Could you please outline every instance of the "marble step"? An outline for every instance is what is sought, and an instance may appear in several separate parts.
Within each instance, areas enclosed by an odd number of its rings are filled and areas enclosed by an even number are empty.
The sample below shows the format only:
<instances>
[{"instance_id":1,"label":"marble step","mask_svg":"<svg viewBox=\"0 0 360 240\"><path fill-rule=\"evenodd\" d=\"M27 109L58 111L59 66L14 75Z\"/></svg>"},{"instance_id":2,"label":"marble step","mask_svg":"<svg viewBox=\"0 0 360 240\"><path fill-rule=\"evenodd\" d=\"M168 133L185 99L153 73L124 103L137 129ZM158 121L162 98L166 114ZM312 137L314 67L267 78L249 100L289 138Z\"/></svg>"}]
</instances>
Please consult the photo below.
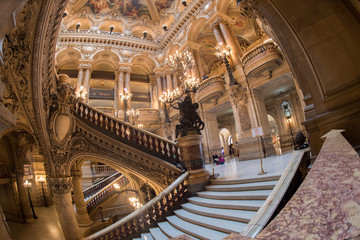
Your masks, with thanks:
<instances>
[{"instance_id":1,"label":"marble step","mask_svg":"<svg viewBox=\"0 0 360 240\"><path fill-rule=\"evenodd\" d=\"M154 239L151 234L152 233L142 233L141 235L141 239L144 240L154 240Z\"/></svg>"},{"instance_id":2,"label":"marble step","mask_svg":"<svg viewBox=\"0 0 360 240\"><path fill-rule=\"evenodd\" d=\"M237 191L256 190L272 190L275 186L278 181L276 180L272 181L259 182L247 183L236 184L216 185L209 185L204 188L208 191Z\"/></svg>"},{"instance_id":3,"label":"marble step","mask_svg":"<svg viewBox=\"0 0 360 240\"><path fill-rule=\"evenodd\" d=\"M253 191L248 191L230 192L226 192L206 191L198 192L197 194L199 197L215 199L230 200L264 200L268 197L272 190L255 190Z\"/></svg>"},{"instance_id":4,"label":"marble step","mask_svg":"<svg viewBox=\"0 0 360 240\"><path fill-rule=\"evenodd\" d=\"M240 232L244 229L247 224L235 221L227 220L216 218L204 216L187 211L183 209L182 209L175 211L175 215L184 220L191 223L211 229L223 232L229 233L229 234L233 232Z\"/></svg>"},{"instance_id":5,"label":"marble step","mask_svg":"<svg viewBox=\"0 0 360 240\"><path fill-rule=\"evenodd\" d=\"M169 238L168 236L164 234L160 228L156 227L157 228L150 228L149 230L152 236L155 240L168 240Z\"/></svg>"},{"instance_id":6,"label":"marble step","mask_svg":"<svg viewBox=\"0 0 360 240\"><path fill-rule=\"evenodd\" d=\"M182 205L182 208L190 212L201 215L209 217L236 221L240 222L247 223L255 216L256 212L257 211L246 211L242 210L226 209L217 208L205 207L197 205L190 203L186 203Z\"/></svg>"},{"instance_id":7,"label":"marble step","mask_svg":"<svg viewBox=\"0 0 360 240\"><path fill-rule=\"evenodd\" d=\"M133 238L133 240L142 240L142 238Z\"/></svg>"},{"instance_id":8,"label":"marble step","mask_svg":"<svg viewBox=\"0 0 360 240\"><path fill-rule=\"evenodd\" d=\"M279 180L281 176L282 175L277 175L269 176L263 175L265 176L252 178L244 179L219 179L211 180L211 185L221 185L226 184L224 185L233 184L240 184L244 183L261 182L268 181Z\"/></svg>"},{"instance_id":9,"label":"marble step","mask_svg":"<svg viewBox=\"0 0 360 240\"><path fill-rule=\"evenodd\" d=\"M198 197L190 197L192 198L188 198L188 202L198 205L206 207L216 208L227 209L241 210L258 211L265 201L263 200L223 200L213 199Z\"/></svg>"},{"instance_id":10,"label":"marble step","mask_svg":"<svg viewBox=\"0 0 360 240\"><path fill-rule=\"evenodd\" d=\"M183 220L176 216L168 216L170 217L166 217L169 223L178 229L192 236L205 240L220 240L228 236L228 233L226 233L206 228L189 222Z\"/></svg>"},{"instance_id":11,"label":"marble step","mask_svg":"<svg viewBox=\"0 0 360 240\"><path fill-rule=\"evenodd\" d=\"M184 234L196 240L197 239L176 228L168 222L159 222L158 225L162 232L170 238L173 238Z\"/></svg>"}]
</instances>

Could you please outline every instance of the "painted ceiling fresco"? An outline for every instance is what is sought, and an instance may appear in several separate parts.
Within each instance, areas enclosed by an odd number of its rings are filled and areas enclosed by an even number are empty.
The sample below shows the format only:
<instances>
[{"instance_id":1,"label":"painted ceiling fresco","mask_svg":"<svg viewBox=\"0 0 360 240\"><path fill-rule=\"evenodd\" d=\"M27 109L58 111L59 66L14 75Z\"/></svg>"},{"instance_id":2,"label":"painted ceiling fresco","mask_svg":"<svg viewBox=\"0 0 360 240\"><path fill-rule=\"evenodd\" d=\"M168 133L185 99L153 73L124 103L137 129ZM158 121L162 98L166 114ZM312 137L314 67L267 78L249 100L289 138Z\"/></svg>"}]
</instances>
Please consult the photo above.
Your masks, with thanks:
<instances>
[{"instance_id":1,"label":"painted ceiling fresco","mask_svg":"<svg viewBox=\"0 0 360 240\"><path fill-rule=\"evenodd\" d=\"M163 9L169 8L173 2L175 0L156 0L155 2L155 6L156 6L158 11L162 10Z\"/></svg>"},{"instance_id":2,"label":"painted ceiling fresco","mask_svg":"<svg viewBox=\"0 0 360 240\"><path fill-rule=\"evenodd\" d=\"M150 13L146 3L146 0L89 0L86 4L91 10L94 14L100 14L104 15L113 10L119 10L124 17L130 18L134 18L146 15L150 16Z\"/></svg>"}]
</instances>

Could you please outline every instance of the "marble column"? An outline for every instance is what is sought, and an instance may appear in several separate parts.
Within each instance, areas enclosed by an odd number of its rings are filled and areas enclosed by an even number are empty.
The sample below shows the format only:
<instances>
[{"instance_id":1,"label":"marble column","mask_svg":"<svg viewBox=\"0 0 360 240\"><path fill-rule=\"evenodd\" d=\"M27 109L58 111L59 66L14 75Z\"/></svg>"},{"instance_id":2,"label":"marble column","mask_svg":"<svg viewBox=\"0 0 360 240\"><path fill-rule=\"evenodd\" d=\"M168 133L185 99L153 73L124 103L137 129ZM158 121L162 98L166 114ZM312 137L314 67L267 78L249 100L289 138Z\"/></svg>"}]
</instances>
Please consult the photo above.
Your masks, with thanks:
<instances>
[{"instance_id":1,"label":"marble column","mask_svg":"<svg viewBox=\"0 0 360 240\"><path fill-rule=\"evenodd\" d=\"M125 88L127 88L128 92L131 93L130 85L131 77L131 68L126 68L128 69L125 69L126 74L125 79ZM128 110L131 109L131 97L128 101L127 108Z\"/></svg>"},{"instance_id":2,"label":"marble column","mask_svg":"<svg viewBox=\"0 0 360 240\"><path fill-rule=\"evenodd\" d=\"M71 194L72 183L71 177L66 177L62 178L51 178L47 180L50 182L51 189L53 194L54 202L57 213L61 227L63 231L64 235L67 240L76 240L81 239L81 235L79 229L76 217L74 211L72 203Z\"/></svg>"},{"instance_id":3,"label":"marble column","mask_svg":"<svg viewBox=\"0 0 360 240\"><path fill-rule=\"evenodd\" d=\"M91 221L87 211L86 204L84 198L81 181L82 174L81 170L72 170L71 172L72 176L73 192L75 204L76 205L77 219L79 226L88 226L92 224L92 221Z\"/></svg>"},{"instance_id":4,"label":"marble column","mask_svg":"<svg viewBox=\"0 0 360 240\"><path fill-rule=\"evenodd\" d=\"M194 55L194 59L197 67L198 68L199 78L200 82L201 82L203 77L205 73L204 72L203 66L202 64L199 50L193 50Z\"/></svg>"},{"instance_id":5,"label":"marble column","mask_svg":"<svg viewBox=\"0 0 360 240\"><path fill-rule=\"evenodd\" d=\"M163 89L162 91L161 77L161 73L155 73L156 80L157 90L157 99L160 99L158 98L162 95ZM161 105L161 104L159 104L158 108L160 111Z\"/></svg>"},{"instance_id":6,"label":"marble column","mask_svg":"<svg viewBox=\"0 0 360 240\"><path fill-rule=\"evenodd\" d=\"M181 158L181 163L189 173L189 177L187 179L185 183L190 194L190 195L195 196L196 192L204 190L204 186L208 183L209 179L209 175L205 169L204 164L202 146L202 135L196 134L191 134L177 139L180 150Z\"/></svg>"},{"instance_id":7,"label":"marble column","mask_svg":"<svg viewBox=\"0 0 360 240\"><path fill-rule=\"evenodd\" d=\"M178 86L177 76L176 72L173 72L172 75L172 83L173 89L176 89Z\"/></svg>"},{"instance_id":8,"label":"marble column","mask_svg":"<svg viewBox=\"0 0 360 240\"><path fill-rule=\"evenodd\" d=\"M156 84L156 79L154 75L153 74L148 77L150 77L150 81L149 86L151 97L151 108L155 109L159 109L159 96Z\"/></svg>"},{"instance_id":9,"label":"marble column","mask_svg":"<svg viewBox=\"0 0 360 240\"><path fill-rule=\"evenodd\" d=\"M78 70L78 74L77 83L75 91L76 96L78 96L79 93L80 95L80 91L82 84L83 80L84 70L82 64L80 64Z\"/></svg>"},{"instance_id":10,"label":"marble column","mask_svg":"<svg viewBox=\"0 0 360 240\"><path fill-rule=\"evenodd\" d=\"M122 94L124 91L124 70L123 68L119 68L118 73L118 75L116 79L116 84L117 88L115 93L117 101L117 108L115 109L117 113L117 117L123 116L122 101L121 103L120 94Z\"/></svg>"},{"instance_id":11,"label":"marble column","mask_svg":"<svg viewBox=\"0 0 360 240\"><path fill-rule=\"evenodd\" d=\"M211 27L214 33L216 39L218 43L222 42L224 44L226 43L224 38L223 37L221 33L218 24L217 26L217 22L215 25L214 23Z\"/></svg>"},{"instance_id":12,"label":"marble column","mask_svg":"<svg viewBox=\"0 0 360 240\"><path fill-rule=\"evenodd\" d=\"M231 47L232 50L230 54L236 70L242 71L242 69L241 65L242 65L239 54L236 47L235 43L228 28L225 23L226 22L220 21L219 22L219 26L224 37L226 44Z\"/></svg>"},{"instance_id":13,"label":"marble column","mask_svg":"<svg viewBox=\"0 0 360 240\"><path fill-rule=\"evenodd\" d=\"M85 74L83 83L85 96L85 102L88 103L89 99L90 86L91 70L91 65L89 64L85 66L84 65L85 70Z\"/></svg>"},{"instance_id":14,"label":"marble column","mask_svg":"<svg viewBox=\"0 0 360 240\"><path fill-rule=\"evenodd\" d=\"M20 205L24 219L26 223L33 223L34 221L32 212L30 206L29 198L24 186L24 170L22 169L17 169L16 172L16 180L19 197L20 203Z\"/></svg>"},{"instance_id":15,"label":"marble column","mask_svg":"<svg viewBox=\"0 0 360 240\"><path fill-rule=\"evenodd\" d=\"M236 135L234 136L233 137L234 142L238 142L241 137L243 132L242 132L240 116L238 109L237 103L235 98L231 96L230 97L229 99L230 101L233 113L235 124Z\"/></svg>"},{"instance_id":16,"label":"marble column","mask_svg":"<svg viewBox=\"0 0 360 240\"><path fill-rule=\"evenodd\" d=\"M166 74L166 85L168 90L172 91L173 89L172 84L171 73L172 72L168 71L164 74Z\"/></svg>"}]
</instances>

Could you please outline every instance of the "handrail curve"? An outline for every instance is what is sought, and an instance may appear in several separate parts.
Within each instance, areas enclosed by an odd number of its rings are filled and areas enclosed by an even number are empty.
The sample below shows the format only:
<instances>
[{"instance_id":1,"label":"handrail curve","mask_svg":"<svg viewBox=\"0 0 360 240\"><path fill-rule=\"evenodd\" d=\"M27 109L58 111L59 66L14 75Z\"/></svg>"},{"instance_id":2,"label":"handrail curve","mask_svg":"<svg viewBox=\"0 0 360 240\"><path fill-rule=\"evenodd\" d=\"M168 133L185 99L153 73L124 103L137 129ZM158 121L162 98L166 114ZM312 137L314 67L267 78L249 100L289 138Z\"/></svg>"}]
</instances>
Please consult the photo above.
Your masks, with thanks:
<instances>
[{"instance_id":1,"label":"handrail curve","mask_svg":"<svg viewBox=\"0 0 360 240\"><path fill-rule=\"evenodd\" d=\"M88 122L88 124L93 124L100 128L101 130L112 134L114 138L126 143L129 145L142 150L174 165L180 162L179 146L176 143L167 139L137 127L108 114L102 112L88 105L81 101L76 101L74 108L74 112L79 118Z\"/></svg>"},{"instance_id":2,"label":"handrail curve","mask_svg":"<svg viewBox=\"0 0 360 240\"><path fill-rule=\"evenodd\" d=\"M89 197L99 190L103 188L116 179L122 175L121 173L117 172L116 173L106 178L84 190L83 193L85 199Z\"/></svg>"},{"instance_id":3,"label":"handrail curve","mask_svg":"<svg viewBox=\"0 0 360 240\"><path fill-rule=\"evenodd\" d=\"M186 191L187 191L184 182L189 174L190 173L186 172L179 177L162 192L157 196L151 200L138 210L130 214L124 218L105 228L104 229L85 238L85 240L90 240L97 239L95 240L114 239L125 239L148 226L157 221L157 219L163 216L175 206L178 201L182 200Z\"/></svg>"}]
</instances>

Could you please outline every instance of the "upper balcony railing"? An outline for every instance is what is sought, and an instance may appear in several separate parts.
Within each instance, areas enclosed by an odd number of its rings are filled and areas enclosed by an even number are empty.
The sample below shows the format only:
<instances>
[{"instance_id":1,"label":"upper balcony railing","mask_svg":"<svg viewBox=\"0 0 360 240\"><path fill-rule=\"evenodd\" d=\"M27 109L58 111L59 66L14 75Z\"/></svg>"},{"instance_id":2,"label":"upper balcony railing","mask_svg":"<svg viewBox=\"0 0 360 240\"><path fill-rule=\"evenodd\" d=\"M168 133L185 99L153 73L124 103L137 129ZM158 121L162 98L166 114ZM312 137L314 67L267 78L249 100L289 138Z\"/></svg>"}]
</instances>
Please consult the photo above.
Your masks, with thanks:
<instances>
[{"instance_id":1,"label":"upper balcony railing","mask_svg":"<svg viewBox=\"0 0 360 240\"><path fill-rule=\"evenodd\" d=\"M67 30L60 32L58 41L62 43L72 43L76 42L98 44L107 44L119 46L123 46L135 48L152 51L157 51L161 45L150 39L145 39L135 36L129 35L131 36L126 36L122 34L118 33L111 33L102 31L98 32L92 32L88 30L81 30L77 31L73 30Z\"/></svg>"},{"instance_id":2,"label":"upper balcony railing","mask_svg":"<svg viewBox=\"0 0 360 240\"><path fill-rule=\"evenodd\" d=\"M225 83L224 78L221 76L213 76L201 82L197 92L197 100L202 103L206 102L211 99L220 97L224 93L225 89L224 85Z\"/></svg>"},{"instance_id":3,"label":"upper balcony railing","mask_svg":"<svg viewBox=\"0 0 360 240\"><path fill-rule=\"evenodd\" d=\"M82 102L76 102L74 110L75 116L91 125L95 129L97 128L102 131L104 130L115 139L116 139L168 162L174 165L180 162L180 157L178 145L174 142L142 129L104 113Z\"/></svg>"},{"instance_id":4,"label":"upper balcony railing","mask_svg":"<svg viewBox=\"0 0 360 240\"><path fill-rule=\"evenodd\" d=\"M143 206L139 210L135 211L124 218L118 221L104 229L98 232L87 237L86 240L90 240L94 239L98 240L107 239L127 239L131 236L138 232L139 232L153 224L173 211L178 204L185 196L187 190L184 184L184 180L188 177L188 172L186 172L173 182L173 183L157 196Z\"/></svg>"},{"instance_id":5,"label":"upper balcony railing","mask_svg":"<svg viewBox=\"0 0 360 240\"><path fill-rule=\"evenodd\" d=\"M283 60L282 55L278 47L274 42L270 41L271 42L265 42L257 46L243 55L242 62L244 66L245 73L249 76L259 77L266 72L270 72L279 66L280 66Z\"/></svg>"}]
</instances>

